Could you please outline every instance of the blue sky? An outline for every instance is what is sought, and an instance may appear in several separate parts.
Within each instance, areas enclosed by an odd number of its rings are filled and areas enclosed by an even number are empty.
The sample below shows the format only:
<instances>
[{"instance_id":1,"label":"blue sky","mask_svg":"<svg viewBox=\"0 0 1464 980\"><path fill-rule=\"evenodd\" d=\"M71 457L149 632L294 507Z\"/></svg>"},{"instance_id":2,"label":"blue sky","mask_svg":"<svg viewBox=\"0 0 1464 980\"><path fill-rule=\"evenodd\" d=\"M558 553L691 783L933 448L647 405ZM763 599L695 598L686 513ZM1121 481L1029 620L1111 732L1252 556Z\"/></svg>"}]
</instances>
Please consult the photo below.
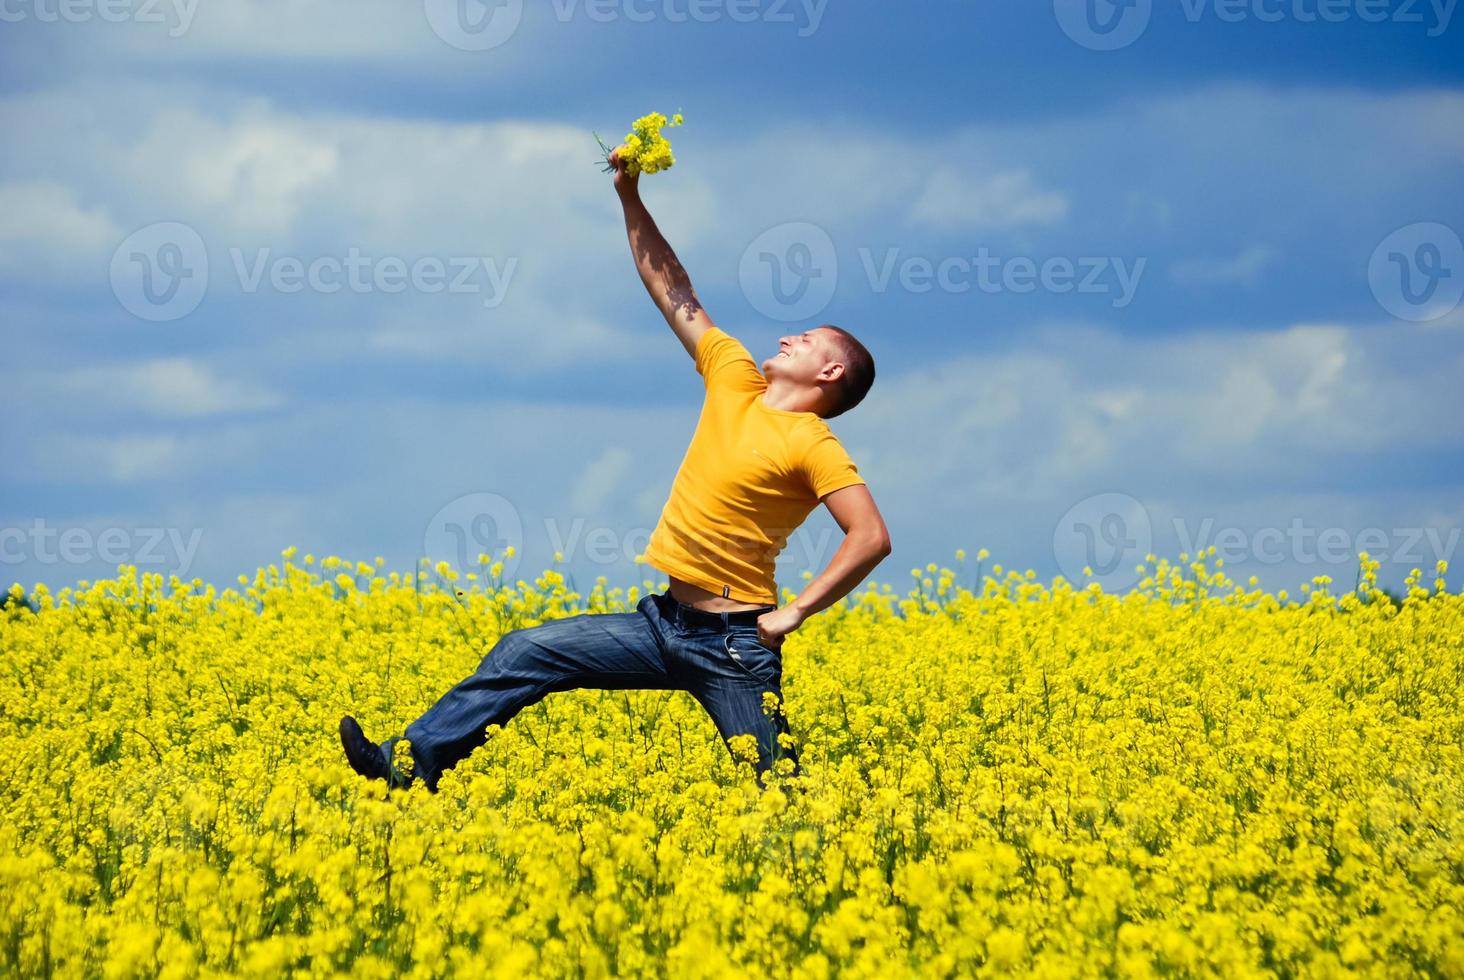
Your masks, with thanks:
<instances>
[{"instance_id":1,"label":"blue sky","mask_svg":"<svg viewBox=\"0 0 1464 980\"><path fill-rule=\"evenodd\" d=\"M716 321L763 358L782 334L833 321L863 338L877 358L879 379L864 405L833 423L884 512L896 549L873 577L905 589L910 568L986 547L1005 566L1129 586L1141 558L1215 543L1233 576L1287 589L1322 573L1350 585L1359 549L1383 558L1385 582L1457 555L1464 518L1464 246L1464 31L1450 2L1295 0L878 4L776 0L319 3L120 0L62 8L53 0L6 0L0 41L0 325L5 467L0 473L0 579L57 586L109 574L119 561L226 585L292 546L406 569L423 553L453 561L516 543L515 577L533 578L559 549L578 583L635 584L648 570L631 562L654 525L697 418L701 381L639 284L591 130L614 139L645 111L684 112L674 170L643 180L643 196ZM793 589L832 557L839 531L821 508L784 552L778 581Z\"/></svg>"}]
</instances>

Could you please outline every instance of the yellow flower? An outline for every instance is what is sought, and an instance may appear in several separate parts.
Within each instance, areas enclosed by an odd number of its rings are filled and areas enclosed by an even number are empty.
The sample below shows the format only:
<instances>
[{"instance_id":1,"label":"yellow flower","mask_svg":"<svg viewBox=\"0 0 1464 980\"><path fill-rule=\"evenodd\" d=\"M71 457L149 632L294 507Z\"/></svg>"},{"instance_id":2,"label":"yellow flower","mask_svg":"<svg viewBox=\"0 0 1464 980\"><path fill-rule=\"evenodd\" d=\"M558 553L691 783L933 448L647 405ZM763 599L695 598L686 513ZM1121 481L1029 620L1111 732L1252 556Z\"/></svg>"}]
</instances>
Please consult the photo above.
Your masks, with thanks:
<instances>
[{"instance_id":1,"label":"yellow flower","mask_svg":"<svg viewBox=\"0 0 1464 980\"><path fill-rule=\"evenodd\" d=\"M622 142L624 146L621 156L626 163L626 171L631 177L643 173L656 173L670 168L675 163L669 142L662 133L662 129L682 125L683 117L678 111L668 123L666 116L655 111L635 120L630 131ZM613 148L607 146L601 140L601 147L607 158Z\"/></svg>"},{"instance_id":2,"label":"yellow flower","mask_svg":"<svg viewBox=\"0 0 1464 980\"><path fill-rule=\"evenodd\" d=\"M453 589L431 558L357 584L383 562L263 566L225 590L123 565L115 577L60 588L11 586L1 613L0 745L6 746L10 821L0 822L0 961L6 974L199 975L339 973L367 977L506 974L867 976L1379 974L1400 962L1417 972L1458 975L1464 904L1455 900L1458 746L1447 735L1460 715L1464 595L1424 591L1424 570L1410 572L1400 605L1375 590L1376 558L1359 556L1358 590L1331 596L1331 576L1314 576L1302 603L1229 581L1216 566L1152 558L1135 589L1120 595L996 566L974 590L934 565L935 593L873 581L806 622L780 657L717 658L728 684L756 699L753 714L721 729L685 691L560 689L480 730L435 733L475 747L442 773L437 793L358 778L340 752L332 720L349 710L375 740L401 731L467 676L489 676L508 632L589 613L632 614L652 581L614 587L602 575L583 597L554 569L516 581ZM391 765L410 773L412 744L397 739ZM775 744L768 779L758 780L759 742Z\"/></svg>"}]
</instances>

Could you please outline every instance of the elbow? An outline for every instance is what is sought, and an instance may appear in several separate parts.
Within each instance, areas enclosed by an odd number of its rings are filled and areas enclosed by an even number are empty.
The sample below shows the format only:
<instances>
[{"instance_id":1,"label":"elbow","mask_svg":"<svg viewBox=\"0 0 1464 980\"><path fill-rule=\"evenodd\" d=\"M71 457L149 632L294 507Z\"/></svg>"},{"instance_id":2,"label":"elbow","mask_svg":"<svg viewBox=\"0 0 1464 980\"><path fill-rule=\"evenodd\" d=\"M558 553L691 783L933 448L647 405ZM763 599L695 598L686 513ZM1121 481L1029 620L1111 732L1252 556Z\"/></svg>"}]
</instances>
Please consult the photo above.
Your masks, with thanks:
<instances>
[{"instance_id":1,"label":"elbow","mask_svg":"<svg viewBox=\"0 0 1464 980\"><path fill-rule=\"evenodd\" d=\"M871 536L868 550L871 556L878 562L889 556L892 551L891 541L887 532L881 531Z\"/></svg>"}]
</instances>

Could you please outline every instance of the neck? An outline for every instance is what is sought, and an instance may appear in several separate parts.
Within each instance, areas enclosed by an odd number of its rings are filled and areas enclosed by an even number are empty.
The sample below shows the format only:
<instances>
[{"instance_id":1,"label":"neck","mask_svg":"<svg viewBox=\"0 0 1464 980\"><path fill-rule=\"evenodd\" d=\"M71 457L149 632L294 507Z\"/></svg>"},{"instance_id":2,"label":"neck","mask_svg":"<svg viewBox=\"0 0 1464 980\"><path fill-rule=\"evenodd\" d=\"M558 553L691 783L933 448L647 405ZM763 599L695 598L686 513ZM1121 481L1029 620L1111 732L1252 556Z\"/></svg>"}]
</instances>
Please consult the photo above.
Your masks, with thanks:
<instances>
[{"instance_id":1,"label":"neck","mask_svg":"<svg viewBox=\"0 0 1464 980\"><path fill-rule=\"evenodd\" d=\"M782 379L769 380L768 386L762 395L763 401L768 407L784 411L801 412L817 412L818 394L805 388L790 384Z\"/></svg>"}]
</instances>

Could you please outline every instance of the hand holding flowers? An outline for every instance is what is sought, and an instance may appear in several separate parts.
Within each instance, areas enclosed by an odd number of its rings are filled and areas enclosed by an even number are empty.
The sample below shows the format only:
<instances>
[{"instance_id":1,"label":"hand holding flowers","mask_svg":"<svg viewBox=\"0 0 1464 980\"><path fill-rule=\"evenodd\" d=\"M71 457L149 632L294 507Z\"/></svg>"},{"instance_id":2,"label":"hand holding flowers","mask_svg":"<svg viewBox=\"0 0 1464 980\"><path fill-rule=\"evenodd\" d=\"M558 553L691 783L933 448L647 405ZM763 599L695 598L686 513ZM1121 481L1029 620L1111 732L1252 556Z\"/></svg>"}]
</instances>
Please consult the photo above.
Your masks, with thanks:
<instances>
[{"instance_id":1,"label":"hand holding flowers","mask_svg":"<svg viewBox=\"0 0 1464 980\"><path fill-rule=\"evenodd\" d=\"M661 129L682 125L683 117L678 111L669 121L662 113L654 112L635 120L631 131L620 145L610 148L595 134L604 154L604 171L616 173L614 182L617 192L636 188L640 172L654 173L671 168L675 162L669 141L662 135Z\"/></svg>"}]
</instances>

